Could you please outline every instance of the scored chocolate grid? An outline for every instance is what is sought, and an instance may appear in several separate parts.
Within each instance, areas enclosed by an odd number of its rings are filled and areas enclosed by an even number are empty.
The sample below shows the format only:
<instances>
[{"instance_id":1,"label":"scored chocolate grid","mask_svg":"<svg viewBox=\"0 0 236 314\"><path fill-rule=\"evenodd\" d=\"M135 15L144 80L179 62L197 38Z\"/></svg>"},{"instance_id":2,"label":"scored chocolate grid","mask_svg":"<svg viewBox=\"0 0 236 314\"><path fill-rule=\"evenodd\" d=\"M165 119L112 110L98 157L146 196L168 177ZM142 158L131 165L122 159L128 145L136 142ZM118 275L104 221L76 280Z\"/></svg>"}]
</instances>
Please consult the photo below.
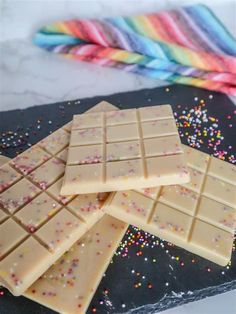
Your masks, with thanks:
<instances>
[{"instance_id":1,"label":"scored chocolate grid","mask_svg":"<svg viewBox=\"0 0 236 314\"><path fill-rule=\"evenodd\" d=\"M77 147L91 147L98 145L102 145L102 156L101 161L97 160L93 162L93 161L85 162L87 161L79 161L71 163L67 159L67 167L76 167L74 166L83 167L84 165L95 164L102 164L102 173L103 183L107 181L107 165L113 163L121 161L135 161L142 160L142 167L141 167L144 177L147 178L148 177L147 164L147 159L152 158L163 156L174 155L179 155L184 152L180 151L166 153L162 152L160 155L153 154L149 156L145 154L145 140L151 139L162 138L167 138L171 136L178 136L177 128L173 131L162 134L158 134L143 136L143 128L146 123L153 123L167 121L175 121L174 116L166 113L164 116L149 118L144 118L143 121L140 117L140 109L128 109L135 111L135 120L122 122L121 121L112 123L113 124L107 124L106 113L101 113L102 119L102 125L99 125L96 121L93 126L90 124L87 126L84 125L79 127L77 126L71 129L75 131L91 130L97 128L102 129L103 133L102 139L102 143L98 140L97 142L91 143L87 143L79 144L70 142L69 151ZM120 156L123 158L117 158L110 160L107 155L107 145L118 143L116 144L132 142L133 141L138 141L140 145L139 147L140 157L128 157ZM112 139L108 139L107 135L108 133L107 131L109 127L120 127L133 126L135 125L138 131L137 136L134 136L134 138ZM64 181L64 185L66 185L68 181Z\"/></svg>"},{"instance_id":2,"label":"scored chocolate grid","mask_svg":"<svg viewBox=\"0 0 236 314\"><path fill-rule=\"evenodd\" d=\"M204 189L207 178L207 176L214 177L212 174L208 174L209 169L212 161L214 157L210 157L207 161L207 165L205 171L197 170L199 172L204 175L201 184L201 188L200 186L199 192L197 192L190 186L186 187L183 185L178 185L181 186L187 190L193 191L197 196L197 200L194 211L193 213L187 213L183 210L179 208L173 207L175 206L164 199L159 200L162 193L162 190L166 187L160 187L155 197L156 198L154 198L139 191L135 190L133 192L138 193L145 196L153 201L153 204L147 219L147 224L149 224L154 216L155 208L157 204L157 203L161 203L170 207L177 211L186 215L190 218L191 218L191 226L190 226L187 238L187 242L190 242L191 240L192 235L194 226L196 222L197 219L222 230L226 231L223 226L219 226L214 220L209 221L203 217L202 218L198 217L199 206L200 204L201 198L204 194L205 197L214 201L214 197L209 195L205 196L204 193ZM223 177L219 178L221 179L217 178L219 181L226 182ZM220 201L217 200L217 202L223 204L221 205L226 205L222 200ZM188 167L195 171L195 169L188 165ZM110 203L111 205L112 201L111 199Z\"/></svg>"},{"instance_id":3,"label":"scored chocolate grid","mask_svg":"<svg viewBox=\"0 0 236 314\"><path fill-rule=\"evenodd\" d=\"M45 225L54 217L64 208L72 214L81 222L87 222L79 213L75 213L74 211L67 207L73 200L76 196L72 196L70 200L66 204L60 200L60 197L56 198L48 189L54 184L62 178L63 174L51 183L49 185L45 190L41 188L38 193L37 193L29 200L22 205L18 206L16 210L12 213L7 212L7 211L4 207L0 205L0 209L7 215L1 220L1 224L11 219L19 226L25 230L27 234L7 251L7 252L2 255L1 260L7 256L17 247L25 241L30 237L33 237L38 243L42 245L50 251L47 244L42 240L38 237L36 232L42 228ZM60 206L52 215L42 222L39 225L32 233L28 230L26 225L21 222L19 218L14 216L23 209L27 205L36 198L43 194L43 193L47 195L59 204ZM40 142L27 150L29 151L36 146L39 146L43 151L47 152L50 156L47 160L40 164L30 171L27 175L22 173L19 169L15 167L12 163L14 159L7 164L15 171L20 174L20 177L6 188L2 191L5 192L10 188L24 178L25 178L31 183L39 189L39 185L34 182L28 175L37 169L41 167L45 163L53 158L58 158L58 155L67 147L69 143L69 138L67 143L54 154L51 153L51 151L40 145ZM64 130L69 134L70 132L67 127L60 128ZM64 164L66 164L64 160L60 159Z\"/></svg>"},{"instance_id":4,"label":"scored chocolate grid","mask_svg":"<svg viewBox=\"0 0 236 314\"><path fill-rule=\"evenodd\" d=\"M187 161L188 168L196 171L190 183L150 189L141 189L129 191L119 191L112 194L109 198L108 204L104 207L107 213L117 218L127 222L185 249L208 259L220 265L224 266L229 262L233 245L234 224L236 220L236 167L223 161L183 145L184 150L188 156Z\"/></svg>"},{"instance_id":5,"label":"scored chocolate grid","mask_svg":"<svg viewBox=\"0 0 236 314\"><path fill-rule=\"evenodd\" d=\"M56 251L51 261L50 253L42 246L32 237L31 237L24 242L11 254L7 256L7 258L0 262L1 266L1 279L6 287L15 294L18 295L24 291L31 283L30 280L37 279L34 273L35 271L40 273L40 269L36 269L34 263L37 258L43 262L41 266L45 270L47 269L44 267L49 267L51 262L53 262L60 257L60 253ZM80 225L83 228L77 228L79 225L77 218L75 224L72 213L69 216L69 211L63 210L62 215L58 214L58 218L53 222L53 227L56 227L59 222L60 225L60 219L65 222L65 226L67 226L67 219L71 220L74 227L73 228L74 230L73 241L84 232L85 232L88 227L95 223L95 221L101 217L101 212L96 215L97 216L90 219L91 214L88 215L87 212L83 213L84 209L83 205L91 207L87 201L87 197L83 197L79 199L75 196L75 203L70 205L70 209L78 215L77 209L81 212L81 214L85 219L88 225L84 224ZM92 209L96 209L100 207L105 200L107 194L97 198L96 195L93 194L92 198L89 198L89 202L92 199ZM112 107L115 109L117 108L105 102L101 102L90 111L106 111ZM8 181L12 179L12 176L7 173L3 173L3 180L4 181L0 180L0 188L8 188ZM15 266L19 272L19 275L22 276L23 282L18 280L15 275L12 271L14 271ZM23 265L21 261L20 261L22 257L23 259L26 252L28 257L29 271L27 272L28 267L26 264L27 260L23 261ZM17 204L22 202L21 194L17 193L15 199ZM49 238L53 234L48 227L52 225L52 220L50 220L45 230L49 231ZM57 176L57 170L51 171L48 169L52 176ZM67 123L63 128L70 130L71 123ZM68 248L69 243L68 236L67 238L64 249ZM36 249L35 255L29 254L31 251L31 249ZM55 191L51 192L58 196L58 185ZM30 165L35 164L35 160L30 158ZM2 199L8 203L8 195ZM39 179L43 180L44 177L39 173ZM28 275L32 273L33 278L30 279ZM23 285L21 288L17 288L18 284ZM44 234L41 232L41 237L42 235L44 239L46 234ZM46 237L46 241L51 247L51 242L49 243ZM65 160L65 151L62 159ZM82 198L82 206L79 204ZM54 243L57 243L59 239L57 241L56 237ZM28 194L23 193L27 198ZM7 164L7 168L11 168ZM9 247L9 240L7 244ZM88 212L92 212L89 209ZM19 251L23 249L23 252ZM31 268L32 272L29 272ZM96 202L93 204L94 200ZM3 233L4 236L4 230Z\"/></svg>"}]
</instances>

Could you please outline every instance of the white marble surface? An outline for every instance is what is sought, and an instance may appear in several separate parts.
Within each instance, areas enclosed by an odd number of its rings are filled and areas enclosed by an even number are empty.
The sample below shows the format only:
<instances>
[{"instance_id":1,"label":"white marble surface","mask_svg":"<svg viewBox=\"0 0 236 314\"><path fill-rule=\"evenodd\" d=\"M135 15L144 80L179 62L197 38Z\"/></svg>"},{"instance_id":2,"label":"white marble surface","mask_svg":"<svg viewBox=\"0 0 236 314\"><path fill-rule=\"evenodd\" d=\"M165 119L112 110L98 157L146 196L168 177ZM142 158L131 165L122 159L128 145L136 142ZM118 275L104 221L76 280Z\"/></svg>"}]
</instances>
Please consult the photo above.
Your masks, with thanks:
<instances>
[{"instance_id":1,"label":"white marble surface","mask_svg":"<svg viewBox=\"0 0 236 314\"><path fill-rule=\"evenodd\" d=\"M157 86L164 83L159 81L150 79L116 70L74 61L44 51L32 45L31 40L33 33L41 26L52 21L80 17L97 17L124 14L124 15L155 11L176 6L176 0L98 0L94 1L86 0L71 1L67 0L30 0L26 1L16 0L0 0L0 110L9 110L15 108L21 108L53 102L98 95L105 95L117 92ZM236 34L235 16L236 0L205 0L204 3L208 4L232 32ZM199 1L183 0L177 3L189 4Z\"/></svg>"},{"instance_id":2,"label":"white marble surface","mask_svg":"<svg viewBox=\"0 0 236 314\"><path fill-rule=\"evenodd\" d=\"M108 94L130 90L137 90L142 88L159 86L162 82L127 73L113 69L103 68L85 63L68 60L41 50L31 44L32 33L42 25L57 20L78 17L98 17L123 14L124 15L155 11L175 6L181 4L188 4L198 2L193 0L96 0L79 0L75 1L65 0L30 0L26 1L16 0L0 0L0 111L37 105L53 102ZM236 314L236 291L227 293L166 311L165 314ZM203 2L211 7L215 13L236 37L236 0L204 0Z\"/></svg>"}]
</instances>

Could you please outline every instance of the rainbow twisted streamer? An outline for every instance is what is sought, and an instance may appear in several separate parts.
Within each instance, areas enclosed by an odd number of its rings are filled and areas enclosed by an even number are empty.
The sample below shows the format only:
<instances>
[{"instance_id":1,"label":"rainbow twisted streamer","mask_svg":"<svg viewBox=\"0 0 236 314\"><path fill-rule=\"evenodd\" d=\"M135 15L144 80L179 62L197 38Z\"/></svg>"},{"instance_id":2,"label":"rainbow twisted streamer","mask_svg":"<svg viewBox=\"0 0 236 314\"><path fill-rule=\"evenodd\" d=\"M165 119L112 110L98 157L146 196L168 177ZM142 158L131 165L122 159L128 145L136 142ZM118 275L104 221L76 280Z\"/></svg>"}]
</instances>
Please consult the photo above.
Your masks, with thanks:
<instances>
[{"instance_id":1,"label":"rainbow twisted streamer","mask_svg":"<svg viewBox=\"0 0 236 314\"><path fill-rule=\"evenodd\" d=\"M70 58L94 63L105 66L109 66L172 82L196 86L229 94L236 95L236 41L211 11L205 5L196 5L188 7L139 16L84 20L79 19L53 23L44 27L37 32L34 38L35 44L49 51L62 54Z\"/></svg>"}]
</instances>

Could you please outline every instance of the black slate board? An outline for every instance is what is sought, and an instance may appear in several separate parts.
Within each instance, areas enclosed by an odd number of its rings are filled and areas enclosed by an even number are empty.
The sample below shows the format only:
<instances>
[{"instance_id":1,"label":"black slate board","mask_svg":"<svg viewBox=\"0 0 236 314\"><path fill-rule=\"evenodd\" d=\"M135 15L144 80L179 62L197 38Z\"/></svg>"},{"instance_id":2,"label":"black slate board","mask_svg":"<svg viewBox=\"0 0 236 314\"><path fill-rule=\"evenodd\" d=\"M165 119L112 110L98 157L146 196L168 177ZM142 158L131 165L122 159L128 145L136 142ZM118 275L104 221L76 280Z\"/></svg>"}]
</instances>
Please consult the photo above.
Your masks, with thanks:
<instances>
[{"instance_id":1,"label":"black slate board","mask_svg":"<svg viewBox=\"0 0 236 314\"><path fill-rule=\"evenodd\" d=\"M162 310L236 288L236 251L233 252L231 265L224 267L220 267L199 257L194 255L130 226L128 231L105 275L91 303L88 313L156 313ZM236 153L235 137L236 133L236 108L227 96L192 87L173 85L168 88L164 87L154 89L123 93L102 97L97 97L74 101L59 103L0 113L0 153L12 157L38 141L67 122L71 120L73 114L83 112L102 100L106 100L122 108L128 108L170 103L176 113L176 119L181 123L179 127L182 142L186 144L192 139L191 135L198 134L199 149L206 152L223 154L227 161L232 161ZM3 288L0 292L0 314L49 314L54 312L23 297L14 297ZM195 125L192 120L189 127L185 122L187 114L194 115L190 108L195 108L199 103L201 107L201 115L200 120L204 121L204 113L208 118L206 122L201 123L196 120ZM195 130L200 129L201 134ZM204 135L204 129L208 133ZM216 145L218 138L220 143Z\"/></svg>"}]
</instances>

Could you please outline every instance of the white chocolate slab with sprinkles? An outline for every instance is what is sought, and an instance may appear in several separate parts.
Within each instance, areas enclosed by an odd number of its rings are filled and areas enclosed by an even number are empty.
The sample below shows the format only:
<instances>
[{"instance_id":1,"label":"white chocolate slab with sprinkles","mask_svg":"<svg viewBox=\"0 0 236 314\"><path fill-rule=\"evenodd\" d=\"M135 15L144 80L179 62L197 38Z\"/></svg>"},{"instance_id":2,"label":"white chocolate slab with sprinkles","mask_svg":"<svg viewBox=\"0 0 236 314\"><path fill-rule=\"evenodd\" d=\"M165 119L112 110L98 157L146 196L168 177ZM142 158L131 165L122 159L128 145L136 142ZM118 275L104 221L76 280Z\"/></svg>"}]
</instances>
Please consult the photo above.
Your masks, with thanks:
<instances>
[{"instance_id":1,"label":"white chocolate slab with sprinkles","mask_svg":"<svg viewBox=\"0 0 236 314\"><path fill-rule=\"evenodd\" d=\"M56 131L12 160L0 167L0 280L0 284L6 287L15 295L20 295L52 265L67 250L104 215L102 207L106 199L107 195L92 194L80 196L61 196L60 192L65 166L64 155L69 144L70 132L69 124ZM103 110L113 110L117 108L107 103L103 102L93 108Z\"/></svg>"},{"instance_id":2,"label":"white chocolate slab with sprinkles","mask_svg":"<svg viewBox=\"0 0 236 314\"><path fill-rule=\"evenodd\" d=\"M108 215L104 215L79 241L72 246L70 250L66 253L39 279L25 292L24 296L33 300L60 313L80 314L85 313L104 273L124 234L127 228L127 224Z\"/></svg>"},{"instance_id":3,"label":"white chocolate slab with sprinkles","mask_svg":"<svg viewBox=\"0 0 236 314\"><path fill-rule=\"evenodd\" d=\"M236 224L236 166L210 156L197 150L183 145L187 158L187 163L190 173L191 179L190 183L180 185L164 186L154 189L135 190L114 192L110 195L105 207L106 212L115 217L175 244L189 251L199 255L217 264L224 266L230 261Z\"/></svg>"},{"instance_id":4,"label":"white chocolate slab with sprinkles","mask_svg":"<svg viewBox=\"0 0 236 314\"><path fill-rule=\"evenodd\" d=\"M137 188L148 188L163 185L189 183L190 178L180 141L172 110L170 105L162 105L137 109L130 109L101 113L81 115L75 115L73 119L69 150L66 168L61 191L61 195L70 195L88 193L106 192Z\"/></svg>"}]
</instances>

